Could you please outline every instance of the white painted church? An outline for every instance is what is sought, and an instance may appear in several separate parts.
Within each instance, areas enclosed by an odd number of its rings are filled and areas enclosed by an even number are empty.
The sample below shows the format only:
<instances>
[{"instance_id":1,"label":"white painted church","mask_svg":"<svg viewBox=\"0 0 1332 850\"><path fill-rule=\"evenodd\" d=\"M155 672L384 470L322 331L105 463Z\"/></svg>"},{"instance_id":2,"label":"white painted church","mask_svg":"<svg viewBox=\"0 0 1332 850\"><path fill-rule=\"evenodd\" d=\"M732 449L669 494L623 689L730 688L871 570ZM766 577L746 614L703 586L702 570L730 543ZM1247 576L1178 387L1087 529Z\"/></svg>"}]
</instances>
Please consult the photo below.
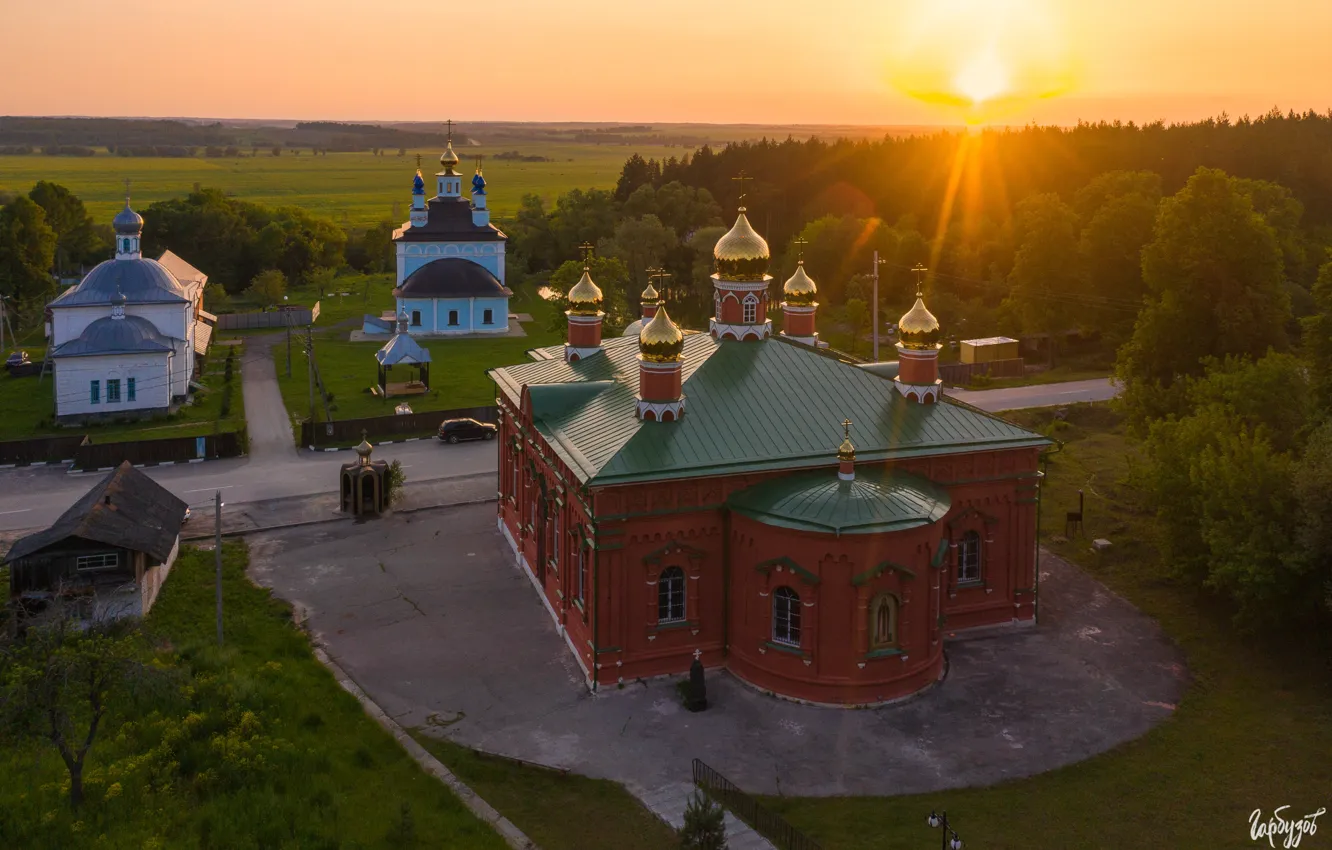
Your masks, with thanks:
<instances>
[{"instance_id":1,"label":"white painted church","mask_svg":"<svg viewBox=\"0 0 1332 850\"><path fill-rule=\"evenodd\" d=\"M427 201L425 181L418 167L413 180L410 219L394 232L393 239L396 257L395 316L408 316L408 333L414 336L445 336L471 334L504 334L509 332L509 299L512 293L505 284L505 234L490 222L485 180L479 163L472 179L470 199L463 197L458 155L453 151L451 131L446 150L440 157L442 169L435 176L437 194ZM389 335L395 330L393 317L365 317L364 333Z\"/></svg>"},{"instance_id":2,"label":"white painted church","mask_svg":"<svg viewBox=\"0 0 1332 850\"><path fill-rule=\"evenodd\" d=\"M198 357L206 354L215 318L201 309L207 277L168 250L158 261L144 258L141 253L142 217L131 209L127 196L125 208L113 219L116 240L115 257L94 267L79 283L63 292L48 305L54 374L57 421L69 422L149 416L170 411L188 396Z\"/></svg>"}]
</instances>

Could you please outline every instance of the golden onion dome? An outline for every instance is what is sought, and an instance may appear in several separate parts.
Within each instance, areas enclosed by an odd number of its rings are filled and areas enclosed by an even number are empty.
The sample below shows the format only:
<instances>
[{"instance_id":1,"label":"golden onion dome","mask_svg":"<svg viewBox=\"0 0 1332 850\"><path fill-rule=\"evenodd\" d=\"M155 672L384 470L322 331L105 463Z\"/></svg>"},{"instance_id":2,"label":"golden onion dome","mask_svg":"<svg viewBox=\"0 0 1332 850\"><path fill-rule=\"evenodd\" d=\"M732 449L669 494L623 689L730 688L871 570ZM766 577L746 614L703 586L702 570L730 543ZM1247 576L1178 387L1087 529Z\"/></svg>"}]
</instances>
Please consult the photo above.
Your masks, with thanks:
<instances>
[{"instance_id":1,"label":"golden onion dome","mask_svg":"<svg viewBox=\"0 0 1332 850\"><path fill-rule=\"evenodd\" d=\"M441 166L443 166L446 174L455 174L455 167L459 164L460 160L459 156L455 153L452 147L451 137L450 137L445 151L440 157Z\"/></svg>"},{"instance_id":2,"label":"golden onion dome","mask_svg":"<svg viewBox=\"0 0 1332 850\"><path fill-rule=\"evenodd\" d=\"M671 320L664 305L661 304L652 320L643 327L639 334L639 348L642 359L651 362L673 362L681 359L684 340L684 335L680 328Z\"/></svg>"},{"instance_id":3,"label":"golden onion dome","mask_svg":"<svg viewBox=\"0 0 1332 850\"><path fill-rule=\"evenodd\" d=\"M798 306L809 306L814 304L817 293L817 287L814 281L808 275L801 260L798 264L797 270L785 283L783 287L784 302Z\"/></svg>"},{"instance_id":4,"label":"golden onion dome","mask_svg":"<svg viewBox=\"0 0 1332 850\"><path fill-rule=\"evenodd\" d=\"M594 284L589 272L585 267L582 277L569 292L567 298L569 305L568 313L574 315L598 315L603 301L603 292Z\"/></svg>"},{"instance_id":5,"label":"golden onion dome","mask_svg":"<svg viewBox=\"0 0 1332 850\"><path fill-rule=\"evenodd\" d=\"M850 439L846 436L838 449L837 454L839 461L854 461L855 457L855 448Z\"/></svg>"},{"instance_id":6,"label":"golden onion dome","mask_svg":"<svg viewBox=\"0 0 1332 850\"><path fill-rule=\"evenodd\" d=\"M718 277L723 280L751 281L762 279L768 270L770 256L768 244L751 226L745 214L745 208L741 207L733 228L719 240L714 249L714 258Z\"/></svg>"},{"instance_id":7,"label":"golden onion dome","mask_svg":"<svg viewBox=\"0 0 1332 850\"><path fill-rule=\"evenodd\" d=\"M936 348L942 332L937 318L927 309L919 292L914 305L899 321L898 330L898 338L903 347L908 349L925 350Z\"/></svg>"},{"instance_id":8,"label":"golden onion dome","mask_svg":"<svg viewBox=\"0 0 1332 850\"><path fill-rule=\"evenodd\" d=\"M659 298L659 294L653 285L649 282L647 286L640 295L640 300L645 303L650 302L656 302Z\"/></svg>"}]
</instances>

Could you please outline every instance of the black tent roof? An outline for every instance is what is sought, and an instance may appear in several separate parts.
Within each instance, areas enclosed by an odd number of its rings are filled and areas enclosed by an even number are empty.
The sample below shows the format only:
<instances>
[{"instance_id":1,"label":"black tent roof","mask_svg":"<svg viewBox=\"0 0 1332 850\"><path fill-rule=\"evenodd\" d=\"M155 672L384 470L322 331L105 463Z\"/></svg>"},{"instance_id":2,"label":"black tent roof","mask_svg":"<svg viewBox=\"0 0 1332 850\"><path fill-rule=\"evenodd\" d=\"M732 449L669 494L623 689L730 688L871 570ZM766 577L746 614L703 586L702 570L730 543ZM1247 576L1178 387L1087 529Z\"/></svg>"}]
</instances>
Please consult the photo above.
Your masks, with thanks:
<instances>
[{"instance_id":1,"label":"black tent roof","mask_svg":"<svg viewBox=\"0 0 1332 850\"><path fill-rule=\"evenodd\" d=\"M69 538L78 538L146 553L159 561L166 560L176 542L188 505L125 460L117 469L95 486L48 528L17 540L5 557L5 562L15 562Z\"/></svg>"}]
</instances>

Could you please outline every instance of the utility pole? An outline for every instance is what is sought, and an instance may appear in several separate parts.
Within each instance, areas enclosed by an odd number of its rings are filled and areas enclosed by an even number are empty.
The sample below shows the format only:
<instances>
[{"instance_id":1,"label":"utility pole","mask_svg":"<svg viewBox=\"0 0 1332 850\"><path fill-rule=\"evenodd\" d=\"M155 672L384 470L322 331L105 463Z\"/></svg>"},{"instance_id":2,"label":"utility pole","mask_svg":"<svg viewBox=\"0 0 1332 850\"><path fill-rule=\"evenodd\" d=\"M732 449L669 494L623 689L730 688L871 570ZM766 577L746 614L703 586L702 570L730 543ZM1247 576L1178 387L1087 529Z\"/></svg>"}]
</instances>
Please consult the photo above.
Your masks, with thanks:
<instances>
[{"instance_id":1,"label":"utility pole","mask_svg":"<svg viewBox=\"0 0 1332 850\"><path fill-rule=\"evenodd\" d=\"M220 648L223 644L223 621L222 556L221 517L222 500L220 490L216 490L215 495L215 557L216 579L216 622L217 640Z\"/></svg>"},{"instance_id":2,"label":"utility pole","mask_svg":"<svg viewBox=\"0 0 1332 850\"><path fill-rule=\"evenodd\" d=\"M286 331L286 342L287 346L286 357L286 377L292 378L292 359L291 336L291 312L284 307L284 323Z\"/></svg>"},{"instance_id":3,"label":"utility pole","mask_svg":"<svg viewBox=\"0 0 1332 850\"><path fill-rule=\"evenodd\" d=\"M315 412L314 393L314 361L313 346L310 327L307 327L306 351L307 355L307 366L309 389L309 419L311 426L311 434L313 434Z\"/></svg>"},{"instance_id":4,"label":"utility pole","mask_svg":"<svg viewBox=\"0 0 1332 850\"><path fill-rule=\"evenodd\" d=\"M872 308L872 324L873 360L878 363L880 359L879 350L879 267L886 262L879 258L879 252L875 249L873 257L872 279L873 283Z\"/></svg>"}]
</instances>

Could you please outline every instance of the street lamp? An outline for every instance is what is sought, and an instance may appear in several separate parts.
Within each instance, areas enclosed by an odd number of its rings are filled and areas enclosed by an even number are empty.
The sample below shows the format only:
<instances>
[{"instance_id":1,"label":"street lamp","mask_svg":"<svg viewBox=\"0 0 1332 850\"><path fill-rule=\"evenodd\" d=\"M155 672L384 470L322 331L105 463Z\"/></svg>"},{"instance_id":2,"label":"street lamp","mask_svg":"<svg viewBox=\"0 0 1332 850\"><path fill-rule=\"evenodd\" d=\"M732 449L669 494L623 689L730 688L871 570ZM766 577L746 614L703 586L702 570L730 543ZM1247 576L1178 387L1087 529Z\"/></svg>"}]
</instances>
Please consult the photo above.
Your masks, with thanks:
<instances>
[{"instance_id":1,"label":"street lamp","mask_svg":"<svg viewBox=\"0 0 1332 850\"><path fill-rule=\"evenodd\" d=\"M962 850L963 844L957 833L950 827L946 810L940 815L932 811L927 820L928 825L932 828L941 828L941 850Z\"/></svg>"}]
</instances>

